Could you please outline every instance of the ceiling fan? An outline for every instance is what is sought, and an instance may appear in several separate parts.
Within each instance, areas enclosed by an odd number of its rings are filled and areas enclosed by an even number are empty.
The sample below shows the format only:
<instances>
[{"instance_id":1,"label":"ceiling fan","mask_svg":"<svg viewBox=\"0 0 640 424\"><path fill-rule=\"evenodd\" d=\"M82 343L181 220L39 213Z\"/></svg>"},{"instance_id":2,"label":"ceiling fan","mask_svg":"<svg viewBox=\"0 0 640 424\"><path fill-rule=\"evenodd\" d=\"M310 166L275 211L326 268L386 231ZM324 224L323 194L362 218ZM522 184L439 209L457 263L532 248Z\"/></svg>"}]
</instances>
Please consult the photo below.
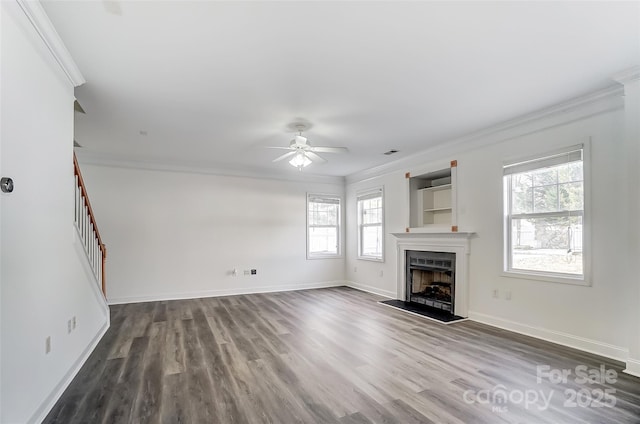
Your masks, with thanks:
<instances>
[{"instance_id":1,"label":"ceiling fan","mask_svg":"<svg viewBox=\"0 0 640 424\"><path fill-rule=\"evenodd\" d=\"M311 146L307 138L302 136L302 132L307 128L303 125L296 125L299 134L292 139L288 147L274 146L269 146L267 148L291 150L272 161L277 162L290 158L289 163L300 170L314 162L321 163L328 162L316 153L343 153L348 152L347 148L343 147Z\"/></svg>"}]
</instances>

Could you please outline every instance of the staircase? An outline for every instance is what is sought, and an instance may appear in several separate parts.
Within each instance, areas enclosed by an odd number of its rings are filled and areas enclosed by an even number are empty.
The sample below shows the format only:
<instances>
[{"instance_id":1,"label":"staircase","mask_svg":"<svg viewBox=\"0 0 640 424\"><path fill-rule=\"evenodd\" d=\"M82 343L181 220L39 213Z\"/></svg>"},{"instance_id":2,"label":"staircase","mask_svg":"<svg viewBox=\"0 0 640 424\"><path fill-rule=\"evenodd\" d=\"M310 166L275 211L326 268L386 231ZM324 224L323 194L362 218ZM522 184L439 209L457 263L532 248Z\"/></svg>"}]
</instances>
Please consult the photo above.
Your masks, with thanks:
<instances>
[{"instance_id":1,"label":"staircase","mask_svg":"<svg viewBox=\"0 0 640 424\"><path fill-rule=\"evenodd\" d=\"M73 160L74 165L75 185L75 206L74 221L90 265L103 294L106 299L105 269L106 255L106 248L100 236L93 211L88 197L86 189L75 154Z\"/></svg>"}]
</instances>

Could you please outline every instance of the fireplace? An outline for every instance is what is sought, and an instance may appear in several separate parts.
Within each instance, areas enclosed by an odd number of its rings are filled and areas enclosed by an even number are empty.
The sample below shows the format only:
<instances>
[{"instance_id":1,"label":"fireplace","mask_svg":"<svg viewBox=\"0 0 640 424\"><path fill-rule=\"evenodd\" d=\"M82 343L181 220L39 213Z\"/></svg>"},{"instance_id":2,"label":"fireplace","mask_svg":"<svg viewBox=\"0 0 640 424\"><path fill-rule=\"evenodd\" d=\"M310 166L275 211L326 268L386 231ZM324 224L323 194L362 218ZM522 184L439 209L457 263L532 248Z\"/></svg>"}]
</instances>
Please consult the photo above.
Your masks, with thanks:
<instances>
[{"instance_id":1,"label":"fireplace","mask_svg":"<svg viewBox=\"0 0 640 424\"><path fill-rule=\"evenodd\" d=\"M406 302L437 309L452 314L455 310L455 270L456 254L448 252L438 252L428 251L406 250L406 257L405 261L406 267L405 275L406 279Z\"/></svg>"},{"instance_id":2,"label":"fireplace","mask_svg":"<svg viewBox=\"0 0 640 424\"><path fill-rule=\"evenodd\" d=\"M395 300L416 308L436 312L440 315L464 317L468 317L469 269L470 241L476 233L468 232L412 232L392 233L397 240L397 283ZM443 283L438 288L422 289L413 290L413 284L414 280L424 286L429 282ZM450 281L451 301L449 306L443 298L448 294ZM415 271L436 271L432 276L426 276ZM428 256L435 255L430 262ZM415 257L413 265L410 256ZM410 296L414 291L413 300ZM438 292L437 296L430 295ZM427 300L432 303L427 305ZM420 292L428 296L423 296Z\"/></svg>"}]
</instances>

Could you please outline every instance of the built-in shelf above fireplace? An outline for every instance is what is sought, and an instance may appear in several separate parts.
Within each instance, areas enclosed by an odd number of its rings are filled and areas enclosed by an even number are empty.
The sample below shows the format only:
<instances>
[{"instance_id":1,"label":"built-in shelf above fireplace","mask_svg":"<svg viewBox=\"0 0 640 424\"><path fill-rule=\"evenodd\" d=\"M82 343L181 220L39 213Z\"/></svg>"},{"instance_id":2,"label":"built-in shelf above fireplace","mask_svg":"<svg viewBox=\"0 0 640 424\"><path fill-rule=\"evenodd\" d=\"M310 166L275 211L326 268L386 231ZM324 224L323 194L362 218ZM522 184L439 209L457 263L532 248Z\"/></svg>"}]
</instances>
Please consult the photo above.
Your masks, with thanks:
<instances>
[{"instance_id":1,"label":"built-in shelf above fireplace","mask_svg":"<svg viewBox=\"0 0 640 424\"><path fill-rule=\"evenodd\" d=\"M457 160L453 160L447 163L442 163L435 168L413 170L405 174L406 178L409 197L408 223L407 228L413 230L424 228L429 229L457 231L457 213L456 209L457 201L456 189L457 183Z\"/></svg>"}]
</instances>

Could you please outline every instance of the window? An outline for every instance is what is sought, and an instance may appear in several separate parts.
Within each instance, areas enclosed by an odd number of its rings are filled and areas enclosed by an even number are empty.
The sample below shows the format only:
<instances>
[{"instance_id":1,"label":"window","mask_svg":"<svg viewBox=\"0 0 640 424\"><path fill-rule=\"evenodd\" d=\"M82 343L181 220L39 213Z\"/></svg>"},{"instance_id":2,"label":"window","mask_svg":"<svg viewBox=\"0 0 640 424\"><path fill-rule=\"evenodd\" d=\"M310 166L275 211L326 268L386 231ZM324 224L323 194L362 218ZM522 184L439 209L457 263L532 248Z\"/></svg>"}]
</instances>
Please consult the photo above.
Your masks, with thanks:
<instances>
[{"instance_id":1,"label":"window","mask_svg":"<svg viewBox=\"0 0 640 424\"><path fill-rule=\"evenodd\" d=\"M365 259L383 261L384 235L384 219L383 192L382 187L374 190L359 194L357 198L358 240L358 253L359 259Z\"/></svg>"},{"instance_id":2,"label":"window","mask_svg":"<svg viewBox=\"0 0 640 424\"><path fill-rule=\"evenodd\" d=\"M585 221L585 183L583 161L583 145L578 145L568 149L531 160L504 165L505 219L505 271L541 277L540 279L554 281L564 279L585 280L584 231Z\"/></svg>"},{"instance_id":3,"label":"window","mask_svg":"<svg viewBox=\"0 0 640 424\"><path fill-rule=\"evenodd\" d=\"M340 197L333 195L327 195L307 194L307 258L320 258L339 257L341 253L340 243L341 201Z\"/></svg>"}]
</instances>

